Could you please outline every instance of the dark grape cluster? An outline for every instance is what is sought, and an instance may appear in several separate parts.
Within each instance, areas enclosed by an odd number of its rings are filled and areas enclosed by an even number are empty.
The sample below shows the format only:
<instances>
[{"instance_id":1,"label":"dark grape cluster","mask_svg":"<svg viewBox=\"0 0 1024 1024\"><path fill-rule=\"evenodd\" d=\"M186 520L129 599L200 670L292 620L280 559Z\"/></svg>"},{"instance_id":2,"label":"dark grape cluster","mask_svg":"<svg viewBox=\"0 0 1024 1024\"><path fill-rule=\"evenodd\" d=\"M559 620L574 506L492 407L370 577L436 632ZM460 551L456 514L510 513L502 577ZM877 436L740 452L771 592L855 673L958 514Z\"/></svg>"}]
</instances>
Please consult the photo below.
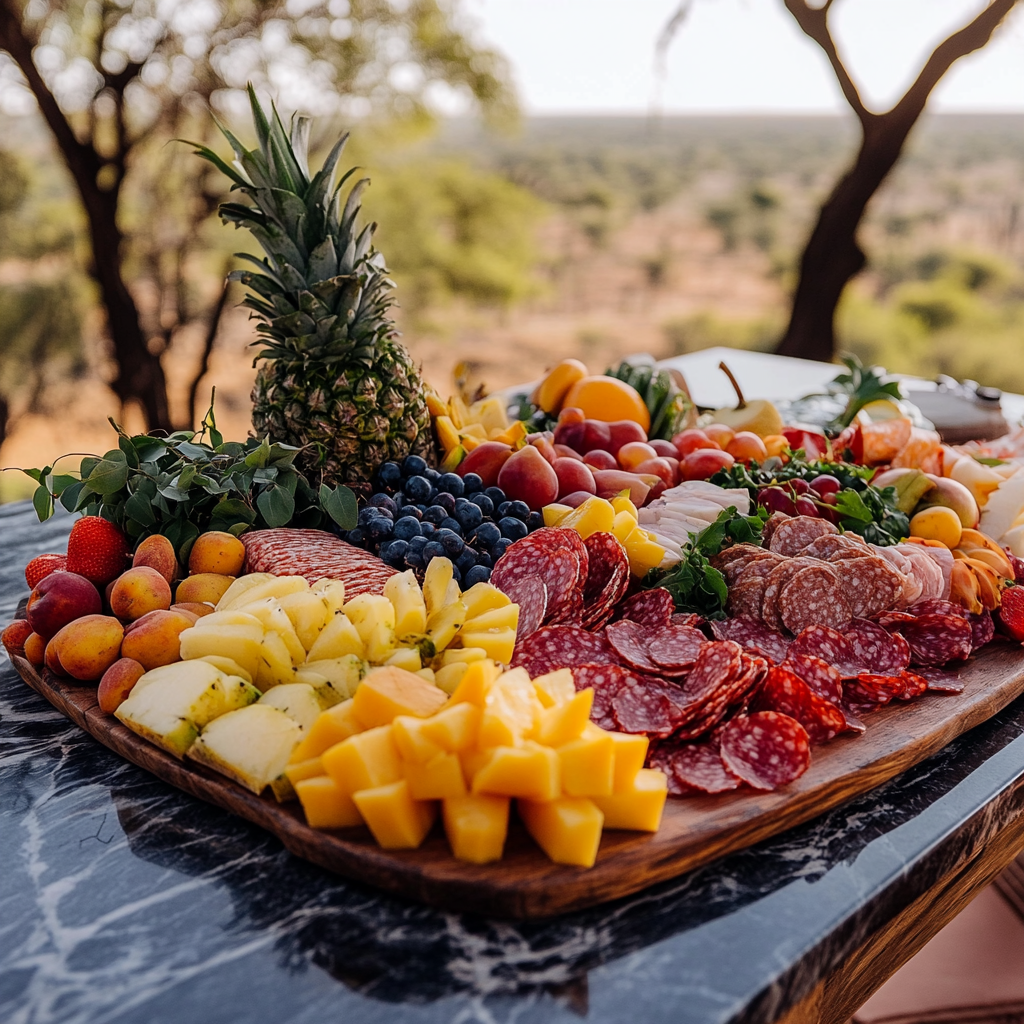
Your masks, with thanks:
<instances>
[{"instance_id":1,"label":"dark grape cluster","mask_svg":"<svg viewBox=\"0 0 1024 1024\"><path fill-rule=\"evenodd\" d=\"M409 455L400 463L384 462L374 480L375 492L359 513L357 527L342 536L350 543L375 553L389 565L402 570L410 568L421 574L433 557L449 557L454 564L454 576L465 588L488 580L494 564L514 541L543 525L542 516L520 501L509 501L500 487L485 487L477 474L442 473L428 466L422 457Z\"/></svg>"}]
</instances>

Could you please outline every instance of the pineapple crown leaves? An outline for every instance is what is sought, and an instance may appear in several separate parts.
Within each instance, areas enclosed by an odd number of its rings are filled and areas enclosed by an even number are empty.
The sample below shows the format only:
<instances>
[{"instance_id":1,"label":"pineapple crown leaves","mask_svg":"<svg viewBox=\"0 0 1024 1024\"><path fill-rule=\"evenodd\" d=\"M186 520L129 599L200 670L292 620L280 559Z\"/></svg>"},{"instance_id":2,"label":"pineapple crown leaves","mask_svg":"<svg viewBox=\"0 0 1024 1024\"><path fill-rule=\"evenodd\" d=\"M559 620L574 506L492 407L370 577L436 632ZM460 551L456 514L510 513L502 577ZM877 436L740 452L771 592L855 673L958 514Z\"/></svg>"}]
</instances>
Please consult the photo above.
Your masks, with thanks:
<instances>
[{"instance_id":1,"label":"pineapple crown leaves","mask_svg":"<svg viewBox=\"0 0 1024 1024\"><path fill-rule=\"evenodd\" d=\"M254 205L231 201L220 205L221 220L250 230L267 255L262 259L243 253L235 254L257 268L234 271L230 276L251 290L243 304L255 312L262 348L255 361L265 358L303 364L310 360L372 360L374 349L385 339L398 337L387 311L393 304L392 283L382 256L371 246L376 223L367 224L357 234L356 223L368 178L357 179L341 204L340 192L358 168L350 168L333 184L336 169L349 137L347 132L335 143L318 172L311 175L307 158L311 119L294 115L287 130L273 104L268 118L251 85L247 88L259 147L249 151L224 124L216 122L236 156L231 166L205 145L190 143L197 154L224 173L232 181L232 190L244 193Z\"/></svg>"}]
</instances>

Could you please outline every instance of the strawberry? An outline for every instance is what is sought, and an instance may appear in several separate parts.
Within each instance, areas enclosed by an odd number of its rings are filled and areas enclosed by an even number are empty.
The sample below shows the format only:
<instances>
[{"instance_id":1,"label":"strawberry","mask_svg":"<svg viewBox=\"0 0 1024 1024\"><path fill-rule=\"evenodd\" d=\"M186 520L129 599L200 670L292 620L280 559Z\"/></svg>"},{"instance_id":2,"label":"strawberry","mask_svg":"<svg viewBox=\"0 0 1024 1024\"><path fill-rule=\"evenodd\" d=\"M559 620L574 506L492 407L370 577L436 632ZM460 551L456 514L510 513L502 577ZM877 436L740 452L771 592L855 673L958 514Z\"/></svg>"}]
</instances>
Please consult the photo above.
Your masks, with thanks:
<instances>
[{"instance_id":1,"label":"strawberry","mask_svg":"<svg viewBox=\"0 0 1024 1024\"><path fill-rule=\"evenodd\" d=\"M113 580L126 570L130 550L127 538L117 526L98 516L84 516L73 525L68 541L67 570L79 574L101 587Z\"/></svg>"},{"instance_id":2,"label":"strawberry","mask_svg":"<svg viewBox=\"0 0 1024 1024\"><path fill-rule=\"evenodd\" d=\"M1003 632L1015 640L1024 641L1024 586L1011 586L1002 592L998 615Z\"/></svg>"},{"instance_id":3,"label":"strawberry","mask_svg":"<svg viewBox=\"0 0 1024 1024\"><path fill-rule=\"evenodd\" d=\"M25 572L26 581L30 589L34 589L41 580L53 572L66 570L68 556L48 553L38 556L30 561L26 567Z\"/></svg>"}]
</instances>

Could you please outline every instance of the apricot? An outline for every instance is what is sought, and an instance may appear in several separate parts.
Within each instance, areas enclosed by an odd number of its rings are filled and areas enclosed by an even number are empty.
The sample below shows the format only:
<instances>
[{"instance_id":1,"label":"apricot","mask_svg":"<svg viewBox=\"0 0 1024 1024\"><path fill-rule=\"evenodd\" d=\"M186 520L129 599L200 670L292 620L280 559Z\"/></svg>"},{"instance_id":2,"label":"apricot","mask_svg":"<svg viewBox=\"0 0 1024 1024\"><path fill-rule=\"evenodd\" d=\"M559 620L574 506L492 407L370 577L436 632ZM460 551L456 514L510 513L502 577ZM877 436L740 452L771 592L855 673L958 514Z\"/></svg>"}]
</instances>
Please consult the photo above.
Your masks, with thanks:
<instances>
[{"instance_id":1,"label":"apricot","mask_svg":"<svg viewBox=\"0 0 1024 1024\"><path fill-rule=\"evenodd\" d=\"M522 500L534 511L556 500L559 488L559 481L555 471L535 446L527 445L511 455L502 467L498 475L497 484L511 501Z\"/></svg>"},{"instance_id":2,"label":"apricot","mask_svg":"<svg viewBox=\"0 0 1024 1024\"><path fill-rule=\"evenodd\" d=\"M910 530L911 536L938 541L948 548L953 549L960 543L963 527L960 517L954 509L944 506L934 506L917 512L910 520Z\"/></svg>"},{"instance_id":3,"label":"apricot","mask_svg":"<svg viewBox=\"0 0 1024 1024\"><path fill-rule=\"evenodd\" d=\"M147 670L139 662L127 657L122 657L111 665L103 674L97 690L97 697L100 710L111 715L128 696L136 683Z\"/></svg>"},{"instance_id":4,"label":"apricot","mask_svg":"<svg viewBox=\"0 0 1024 1024\"><path fill-rule=\"evenodd\" d=\"M636 471L641 463L658 457L656 450L645 442L632 441L625 444L620 448L617 454L617 459L620 466L627 471Z\"/></svg>"},{"instance_id":5,"label":"apricot","mask_svg":"<svg viewBox=\"0 0 1024 1024\"><path fill-rule=\"evenodd\" d=\"M142 565L128 570L119 577L111 590L109 599L111 612L120 619L130 621L136 620L152 610L167 610L172 602L170 585L161 573L150 566Z\"/></svg>"},{"instance_id":6,"label":"apricot","mask_svg":"<svg viewBox=\"0 0 1024 1024\"><path fill-rule=\"evenodd\" d=\"M747 462L754 460L760 462L765 460L768 456L768 452L764 440L756 434L750 431L740 431L735 433L731 440L725 445L725 450L738 461Z\"/></svg>"},{"instance_id":7,"label":"apricot","mask_svg":"<svg viewBox=\"0 0 1024 1024\"><path fill-rule=\"evenodd\" d=\"M571 386L564 399L564 406L582 409L587 418L611 422L628 419L637 422L645 432L650 427L650 414L641 396L631 385L612 377L596 375L582 378Z\"/></svg>"},{"instance_id":8,"label":"apricot","mask_svg":"<svg viewBox=\"0 0 1024 1024\"><path fill-rule=\"evenodd\" d=\"M194 616L198 619L214 612L215 608L211 603L194 602L177 602L171 605L169 610L183 612Z\"/></svg>"},{"instance_id":9,"label":"apricot","mask_svg":"<svg viewBox=\"0 0 1024 1024\"><path fill-rule=\"evenodd\" d=\"M25 641L34 632L26 619L19 619L14 621L3 630L0 640L10 656L25 656Z\"/></svg>"},{"instance_id":10,"label":"apricot","mask_svg":"<svg viewBox=\"0 0 1024 1024\"><path fill-rule=\"evenodd\" d=\"M193 544L189 557L189 575L204 574L215 574L234 577L241 572L245 558L245 548L242 542L232 534L222 531L209 531L200 535Z\"/></svg>"},{"instance_id":11,"label":"apricot","mask_svg":"<svg viewBox=\"0 0 1024 1024\"><path fill-rule=\"evenodd\" d=\"M43 662L46 669L59 676L65 676L68 674L63 668L59 660L57 653L57 647L54 643L54 639L52 638L46 643Z\"/></svg>"},{"instance_id":12,"label":"apricot","mask_svg":"<svg viewBox=\"0 0 1024 1024\"><path fill-rule=\"evenodd\" d=\"M174 547L167 537L158 534L147 537L141 541L133 556L132 567L148 566L154 569L162 575L168 584L172 586L175 580L181 575Z\"/></svg>"},{"instance_id":13,"label":"apricot","mask_svg":"<svg viewBox=\"0 0 1024 1024\"><path fill-rule=\"evenodd\" d=\"M53 649L61 667L67 675L79 680L98 680L120 656L124 630L122 625L114 616L88 615L66 625L51 641L47 648L47 654Z\"/></svg>"},{"instance_id":14,"label":"apricot","mask_svg":"<svg viewBox=\"0 0 1024 1024\"><path fill-rule=\"evenodd\" d=\"M188 577L180 582L175 593L175 603L182 604L195 604L208 603L212 605L216 604L234 581L234 576L213 573L199 573Z\"/></svg>"},{"instance_id":15,"label":"apricot","mask_svg":"<svg viewBox=\"0 0 1024 1024\"><path fill-rule=\"evenodd\" d=\"M732 428L725 424L719 423L711 423L703 428L704 434L710 439L716 442L723 450L727 450L727 446L731 443L736 433Z\"/></svg>"},{"instance_id":16,"label":"apricot","mask_svg":"<svg viewBox=\"0 0 1024 1024\"><path fill-rule=\"evenodd\" d=\"M179 611L155 610L132 622L125 631L121 652L123 657L134 659L147 670L180 661L180 633L194 625L194 618Z\"/></svg>"},{"instance_id":17,"label":"apricot","mask_svg":"<svg viewBox=\"0 0 1024 1024\"><path fill-rule=\"evenodd\" d=\"M45 656L46 642L40 634L33 632L26 639L24 645L24 656L31 664L38 667L44 664Z\"/></svg>"},{"instance_id":18,"label":"apricot","mask_svg":"<svg viewBox=\"0 0 1024 1024\"><path fill-rule=\"evenodd\" d=\"M39 582L28 599L26 617L33 630L45 639L53 637L63 626L82 616L101 613L102 603L98 589L83 576L68 571L56 571Z\"/></svg>"}]
</instances>

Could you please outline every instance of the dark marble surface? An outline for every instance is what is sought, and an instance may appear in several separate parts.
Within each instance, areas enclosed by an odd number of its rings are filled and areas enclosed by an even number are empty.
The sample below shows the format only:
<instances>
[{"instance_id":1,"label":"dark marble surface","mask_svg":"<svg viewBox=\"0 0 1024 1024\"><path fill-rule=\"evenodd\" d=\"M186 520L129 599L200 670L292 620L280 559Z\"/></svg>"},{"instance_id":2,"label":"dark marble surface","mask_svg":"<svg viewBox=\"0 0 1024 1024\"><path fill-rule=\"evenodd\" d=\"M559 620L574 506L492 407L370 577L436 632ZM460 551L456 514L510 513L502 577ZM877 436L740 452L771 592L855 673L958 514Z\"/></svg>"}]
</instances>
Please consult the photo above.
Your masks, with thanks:
<instances>
[{"instance_id":1,"label":"dark marble surface","mask_svg":"<svg viewBox=\"0 0 1024 1024\"><path fill-rule=\"evenodd\" d=\"M289 855L275 839L156 780L89 739L22 684L0 653L0 1021L9 1024L128 1022L163 1024L382 1022L485 1024L570 1021L770 1022L799 1000L897 912L968 858L1024 808L1024 699L893 782L796 830L627 900L546 922L496 922L436 912L334 877ZM68 519L38 525L27 505L0 507L0 621L8 621L25 590L21 571L32 554L62 548Z\"/></svg>"}]
</instances>

